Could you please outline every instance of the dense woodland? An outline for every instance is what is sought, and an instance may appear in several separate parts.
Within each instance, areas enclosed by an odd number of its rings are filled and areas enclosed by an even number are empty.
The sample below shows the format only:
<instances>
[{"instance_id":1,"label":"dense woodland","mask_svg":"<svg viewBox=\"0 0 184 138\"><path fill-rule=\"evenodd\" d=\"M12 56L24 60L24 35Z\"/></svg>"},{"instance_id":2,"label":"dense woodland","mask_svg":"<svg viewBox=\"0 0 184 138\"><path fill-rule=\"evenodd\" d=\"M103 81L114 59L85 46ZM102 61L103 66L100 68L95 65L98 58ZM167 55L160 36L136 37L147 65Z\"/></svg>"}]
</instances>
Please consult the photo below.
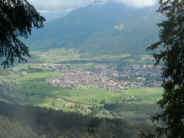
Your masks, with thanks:
<instances>
[{"instance_id":1,"label":"dense woodland","mask_svg":"<svg viewBox=\"0 0 184 138\"><path fill-rule=\"evenodd\" d=\"M21 138L19 137L26 138L71 138L75 137L82 138L82 137L87 138L87 137L92 138L103 138L101 137L111 138L115 137L117 138L122 137L135 138L137 130L141 130L140 126L137 126L139 128L131 129L131 125L127 122L119 119L103 119L95 118L91 116L84 116L80 114L76 113L69 113L41 108L37 107L27 106L22 106L4 103L0 101L0 109L1 107L0 116L0 120L1 124L0 129L0 137L15 138Z\"/></svg>"}]
</instances>

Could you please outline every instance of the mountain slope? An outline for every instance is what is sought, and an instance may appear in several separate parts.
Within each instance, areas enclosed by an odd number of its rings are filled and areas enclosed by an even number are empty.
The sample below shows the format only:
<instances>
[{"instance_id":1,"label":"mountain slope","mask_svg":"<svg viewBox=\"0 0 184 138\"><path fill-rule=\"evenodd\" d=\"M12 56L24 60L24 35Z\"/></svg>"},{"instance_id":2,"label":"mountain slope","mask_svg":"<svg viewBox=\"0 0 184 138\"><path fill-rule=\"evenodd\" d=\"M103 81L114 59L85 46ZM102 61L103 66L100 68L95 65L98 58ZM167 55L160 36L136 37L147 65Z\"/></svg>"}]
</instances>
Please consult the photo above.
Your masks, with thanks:
<instances>
[{"instance_id":1,"label":"mountain slope","mask_svg":"<svg viewBox=\"0 0 184 138\"><path fill-rule=\"evenodd\" d=\"M29 40L29 43L33 49L42 49L46 50L52 48L74 48L81 52L93 54L107 54L130 53L143 53L146 46L155 41L156 41L158 34L156 27L156 23L161 19L155 12L155 7L138 9L134 8L127 7L123 5L111 3L110 4L98 5L93 5L83 8L74 11L69 14L63 18L55 20L47 24L44 29L34 32L32 36Z\"/></svg>"}]
</instances>

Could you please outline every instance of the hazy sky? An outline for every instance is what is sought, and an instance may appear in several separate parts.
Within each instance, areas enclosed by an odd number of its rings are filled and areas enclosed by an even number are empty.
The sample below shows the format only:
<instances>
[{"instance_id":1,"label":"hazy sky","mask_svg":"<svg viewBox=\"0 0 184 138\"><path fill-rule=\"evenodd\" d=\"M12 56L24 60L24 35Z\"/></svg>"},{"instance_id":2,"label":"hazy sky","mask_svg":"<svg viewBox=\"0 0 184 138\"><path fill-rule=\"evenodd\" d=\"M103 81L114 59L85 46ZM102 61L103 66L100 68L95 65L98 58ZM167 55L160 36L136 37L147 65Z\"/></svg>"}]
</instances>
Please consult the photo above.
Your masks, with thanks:
<instances>
[{"instance_id":1,"label":"hazy sky","mask_svg":"<svg viewBox=\"0 0 184 138\"><path fill-rule=\"evenodd\" d=\"M100 2L104 3L109 2L116 2L125 4L129 6L133 6L134 7L139 8L147 6L151 6L154 5L156 0L27 0L30 1L39 11L44 12L59 12L64 11L62 12L70 11L77 8L82 7L87 5L92 4L96 2Z\"/></svg>"}]
</instances>

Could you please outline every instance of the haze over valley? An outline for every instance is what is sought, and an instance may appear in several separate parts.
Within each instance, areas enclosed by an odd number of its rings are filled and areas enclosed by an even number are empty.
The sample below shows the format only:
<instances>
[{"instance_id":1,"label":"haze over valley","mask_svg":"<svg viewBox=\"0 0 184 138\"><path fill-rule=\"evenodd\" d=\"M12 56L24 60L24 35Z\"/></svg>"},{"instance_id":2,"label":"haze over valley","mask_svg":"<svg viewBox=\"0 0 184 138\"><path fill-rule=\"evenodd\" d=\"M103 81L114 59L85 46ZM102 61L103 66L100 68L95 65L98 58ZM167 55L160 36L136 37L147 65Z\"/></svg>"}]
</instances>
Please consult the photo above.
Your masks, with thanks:
<instances>
[{"instance_id":1,"label":"haze over valley","mask_svg":"<svg viewBox=\"0 0 184 138\"><path fill-rule=\"evenodd\" d=\"M56 14L48 13L42 9L39 9L49 20L42 29L33 31L30 37L23 41L30 47L31 56L26 63L17 64L5 70L0 67L0 106L4 107L2 102L8 103L10 110L15 103L17 110L9 111L4 110L0 111L1 114L11 115L21 113L27 110L26 114L32 122L30 126L41 137L47 131L46 138L52 138L53 134L56 138L61 138L59 136L70 138L74 137L79 138L91 136L98 138L110 138L111 136L117 138L138 138L139 131L144 130L151 131L153 125L149 117L160 109L156 104L162 96L161 79L162 65L155 66L151 51L146 51L147 47L158 40L158 31L157 24L161 21L162 17L156 12L157 5L141 7L124 4L111 1L106 3L104 0L104 3L94 3L75 7L71 10L65 10L65 12L59 12ZM14 118L24 123L30 123L28 121L16 116ZM35 116L39 116L38 120L35 121L29 113L35 113ZM89 133L91 127L95 131L95 135ZM35 125L36 121L40 121L40 125ZM58 124L59 120L65 125ZM44 122L49 122L47 127ZM54 132L49 136L49 131ZM37 7L41 6L37 3ZM44 116L42 119L41 114ZM53 117L57 118L52 120Z\"/></svg>"}]
</instances>

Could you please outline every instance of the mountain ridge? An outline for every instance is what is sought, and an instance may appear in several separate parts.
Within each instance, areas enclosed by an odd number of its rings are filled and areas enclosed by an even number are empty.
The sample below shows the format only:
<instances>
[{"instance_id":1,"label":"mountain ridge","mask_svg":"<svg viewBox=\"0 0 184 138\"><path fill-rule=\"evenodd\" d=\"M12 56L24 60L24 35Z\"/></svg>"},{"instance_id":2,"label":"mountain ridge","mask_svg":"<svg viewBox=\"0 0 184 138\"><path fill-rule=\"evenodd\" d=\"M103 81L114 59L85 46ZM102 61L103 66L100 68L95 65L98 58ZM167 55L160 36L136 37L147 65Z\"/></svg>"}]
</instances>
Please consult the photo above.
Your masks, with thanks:
<instances>
[{"instance_id":1,"label":"mountain ridge","mask_svg":"<svg viewBox=\"0 0 184 138\"><path fill-rule=\"evenodd\" d=\"M156 25L159 21L161 17L155 12L156 8L155 7L139 8L131 8L124 5L117 4L111 3L107 3L109 4L92 5L75 10L70 13L64 17L50 22L46 24L45 28L41 30L33 32L33 34L28 42L32 49L36 49L47 50L53 48L72 48L77 49L80 53L103 54L108 54L131 53L143 53L146 47L157 40L158 33L156 27Z\"/></svg>"}]
</instances>

